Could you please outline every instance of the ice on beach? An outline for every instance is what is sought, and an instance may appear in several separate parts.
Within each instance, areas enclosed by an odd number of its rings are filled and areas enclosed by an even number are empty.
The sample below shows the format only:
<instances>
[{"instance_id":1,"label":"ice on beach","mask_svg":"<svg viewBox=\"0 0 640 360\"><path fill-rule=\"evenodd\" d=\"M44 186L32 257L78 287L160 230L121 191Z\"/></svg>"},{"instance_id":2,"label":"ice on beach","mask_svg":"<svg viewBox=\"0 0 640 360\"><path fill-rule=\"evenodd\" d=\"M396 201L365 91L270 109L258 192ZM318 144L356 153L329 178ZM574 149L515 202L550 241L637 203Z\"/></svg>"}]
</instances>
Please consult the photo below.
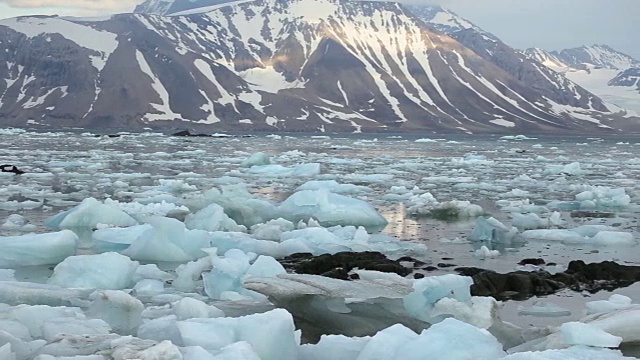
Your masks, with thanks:
<instances>
[{"instance_id":1,"label":"ice on beach","mask_svg":"<svg viewBox=\"0 0 640 360\"><path fill-rule=\"evenodd\" d=\"M78 206L49 218L45 221L45 225L53 229L84 228L94 228L99 224L106 224L124 227L138 225L137 221L123 211L112 206L106 205L93 198L86 198Z\"/></svg>"},{"instance_id":2,"label":"ice on beach","mask_svg":"<svg viewBox=\"0 0 640 360\"><path fill-rule=\"evenodd\" d=\"M298 356L299 341L295 329L293 318L286 310L276 309L269 312L234 318L229 317L202 319L202 318L179 321L177 325L185 346L200 346L216 356L225 347L237 342L243 341L248 342L261 360L296 360Z\"/></svg>"},{"instance_id":3,"label":"ice on beach","mask_svg":"<svg viewBox=\"0 0 640 360\"><path fill-rule=\"evenodd\" d=\"M64 230L59 232L40 234L30 234L18 236L0 237L0 247L2 250L0 253L0 268L10 268L22 266L50 265L59 263L68 257L76 254L76 249L78 241L78 236L70 230Z\"/></svg>"},{"instance_id":4,"label":"ice on beach","mask_svg":"<svg viewBox=\"0 0 640 360\"><path fill-rule=\"evenodd\" d=\"M608 300L603 300L591 301L586 303L587 311L588 314L603 313L628 308L632 306L632 299L626 296L618 294L612 294Z\"/></svg>"},{"instance_id":5,"label":"ice on beach","mask_svg":"<svg viewBox=\"0 0 640 360\"><path fill-rule=\"evenodd\" d=\"M469 236L469 239L473 241L483 241L499 243L509 243L513 242L518 234L517 228L513 227L509 228L493 217L488 218L480 217L475 222L473 230Z\"/></svg>"},{"instance_id":6,"label":"ice on beach","mask_svg":"<svg viewBox=\"0 0 640 360\"><path fill-rule=\"evenodd\" d=\"M322 226L332 226L339 225L346 226L350 225L357 226L362 226L368 229L377 230L384 228L387 224L387 220L379 214L375 208L366 202L339 194L332 193L325 189L319 190L306 190L297 192L293 194L284 201L276 208L281 217L296 223L302 220L305 221L311 218L316 219Z\"/></svg>"},{"instance_id":7,"label":"ice on beach","mask_svg":"<svg viewBox=\"0 0 640 360\"><path fill-rule=\"evenodd\" d=\"M81 255L68 257L54 268L54 272L48 282L62 287L73 288L120 289L130 288L132 284L132 280L139 263L117 253L110 252L96 255Z\"/></svg>"},{"instance_id":8,"label":"ice on beach","mask_svg":"<svg viewBox=\"0 0 640 360\"><path fill-rule=\"evenodd\" d=\"M453 274L446 275L427 277L413 282L413 291L404 297L404 304L405 308L410 315L418 319L428 322L432 322L431 312L438 301L446 297L454 299L460 302L467 302L471 300L470 287L473 283L472 278Z\"/></svg>"},{"instance_id":9,"label":"ice on beach","mask_svg":"<svg viewBox=\"0 0 640 360\"><path fill-rule=\"evenodd\" d=\"M566 342L570 345L582 345L596 347L617 348L623 340L621 337L615 336L608 333L596 326L580 322L569 322L561 325L560 330L563 335Z\"/></svg>"},{"instance_id":10,"label":"ice on beach","mask_svg":"<svg viewBox=\"0 0 640 360\"><path fill-rule=\"evenodd\" d=\"M497 250L490 250L487 246L483 245L480 249L475 250L474 255L476 257L482 259L492 258L496 257L500 255L500 252Z\"/></svg>"}]
</instances>

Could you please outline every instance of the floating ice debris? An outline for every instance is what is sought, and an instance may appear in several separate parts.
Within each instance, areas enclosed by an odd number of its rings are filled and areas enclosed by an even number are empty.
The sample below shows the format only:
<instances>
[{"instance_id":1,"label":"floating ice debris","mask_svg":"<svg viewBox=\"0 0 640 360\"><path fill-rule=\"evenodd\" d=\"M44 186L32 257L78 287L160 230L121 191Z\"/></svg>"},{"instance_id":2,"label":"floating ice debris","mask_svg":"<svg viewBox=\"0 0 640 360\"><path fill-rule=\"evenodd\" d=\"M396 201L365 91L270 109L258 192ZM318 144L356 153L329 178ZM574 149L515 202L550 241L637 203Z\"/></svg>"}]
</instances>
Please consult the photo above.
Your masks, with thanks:
<instances>
[{"instance_id":1,"label":"floating ice debris","mask_svg":"<svg viewBox=\"0 0 640 360\"><path fill-rule=\"evenodd\" d=\"M299 339L296 333L292 316L286 310L276 309L269 312L234 318L202 318L179 321L177 325L182 339L185 346L200 346L213 354L219 353L225 347L241 341L247 342L259 357L263 360L296 360L298 356Z\"/></svg>"},{"instance_id":2,"label":"floating ice debris","mask_svg":"<svg viewBox=\"0 0 640 360\"><path fill-rule=\"evenodd\" d=\"M520 230L528 230L561 226L566 222L561 219L561 214L558 212L554 212L547 218L542 218L535 213L531 213L521 214L517 213L512 215L513 217L512 224Z\"/></svg>"},{"instance_id":3,"label":"floating ice debris","mask_svg":"<svg viewBox=\"0 0 640 360\"><path fill-rule=\"evenodd\" d=\"M13 214L8 216L4 223L0 226L4 229L11 230L17 230L25 232L30 231L34 231L36 228L36 226L32 224L29 224L29 222L24 216L17 214Z\"/></svg>"},{"instance_id":4,"label":"floating ice debris","mask_svg":"<svg viewBox=\"0 0 640 360\"><path fill-rule=\"evenodd\" d=\"M242 161L240 165L243 167L250 167L254 166L267 165L271 164L270 157L266 154L262 152L258 152L251 155L251 156L246 159Z\"/></svg>"},{"instance_id":5,"label":"floating ice debris","mask_svg":"<svg viewBox=\"0 0 640 360\"><path fill-rule=\"evenodd\" d=\"M614 311L628 308L632 306L632 299L626 296L617 294L612 294L608 300L603 300L591 301L586 303L587 311L588 314L602 313Z\"/></svg>"},{"instance_id":6,"label":"floating ice debris","mask_svg":"<svg viewBox=\"0 0 640 360\"><path fill-rule=\"evenodd\" d=\"M581 168L581 164L578 162L573 162L566 165L548 165L543 174L548 175L562 175L577 176L584 175L586 172Z\"/></svg>"},{"instance_id":7,"label":"floating ice debris","mask_svg":"<svg viewBox=\"0 0 640 360\"><path fill-rule=\"evenodd\" d=\"M266 177L312 177L320 174L321 170L321 165L318 163L308 163L293 167L285 167L281 165L273 164L275 165L255 165L243 171L250 174Z\"/></svg>"},{"instance_id":8,"label":"floating ice debris","mask_svg":"<svg viewBox=\"0 0 640 360\"><path fill-rule=\"evenodd\" d=\"M129 288L133 285L133 277L137 268L139 263L117 253L110 252L96 255L81 255L68 257L54 268L54 272L48 282L52 284L68 288L122 289Z\"/></svg>"},{"instance_id":9,"label":"floating ice debris","mask_svg":"<svg viewBox=\"0 0 640 360\"><path fill-rule=\"evenodd\" d=\"M309 181L297 188L295 191L312 190L317 190L326 189L332 193L341 194L355 194L372 192L373 190L367 186L363 186L351 184L341 184L333 180L315 180L313 181Z\"/></svg>"},{"instance_id":10,"label":"floating ice debris","mask_svg":"<svg viewBox=\"0 0 640 360\"><path fill-rule=\"evenodd\" d=\"M483 208L468 201L462 201L454 200L443 202L439 202L430 192L412 196L407 200L407 213L414 216L428 216L444 220L462 219L480 216L484 214Z\"/></svg>"},{"instance_id":11,"label":"floating ice debris","mask_svg":"<svg viewBox=\"0 0 640 360\"><path fill-rule=\"evenodd\" d=\"M570 316L572 312L568 310L550 302L536 301L534 304L528 307L520 306L518 308L518 313L521 315L526 315L540 317L555 317Z\"/></svg>"},{"instance_id":12,"label":"floating ice debris","mask_svg":"<svg viewBox=\"0 0 640 360\"><path fill-rule=\"evenodd\" d=\"M186 217L185 222L186 228L191 229L197 229L209 231L221 231L242 232L246 232L247 230L245 226L239 225L232 219L224 213L224 208L217 204L212 204L194 214L191 214Z\"/></svg>"},{"instance_id":13,"label":"floating ice debris","mask_svg":"<svg viewBox=\"0 0 640 360\"><path fill-rule=\"evenodd\" d=\"M78 236L70 230L64 230L59 232L40 234L30 234L18 236L0 237L0 268L9 268L25 266L48 265L57 264L66 258L76 254L76 249L78 241Z\"/></svg>"},{"instance_id":14,"label":"floating ice debris","mask_svg":"<svg viewBox=\"0 0 640 360\"><path fill-rule=\"evenodd\" d=\"M531 138L524 135L507 135L499 138L499 140L535 140L538 138Z\"/></svg>"},{"instance_id":15,"label":"floating ice debris","mask_svg":"<svg viewBox=\"0 0 640 360\"><path fill-rule=\"evenodd\" d=\"M106 205L102 203L94 198L86 198L77 206L71 209L49 218L44 222L47 226L53 229L84 228L95 228L98 223L124 227L138 225L137 221L123 211L112 206Z\"/></svg>"},{"instance_id":16,"label":"floating ice debris","mask_svg":"<svg viewBox=\"0 0 640 360\"><path fill-rule=\"evenodd\" d=\"M638 243L634 238L633 234L619 231L609 231L610 228L605 226L586 225L572 229L547 229L529 230L525 231L520 234L524 239L529 240L556 241L573 244L586 244L602 246L629 246Z\"/></svg>"},{"instance_id":17,"label":"floating ice debris","mask_svg":"<svg viewBox=\"0 0 640 360\"><path fill-rule=\"evenodd\" d=\"M277 209L280 216L295 223L301 220L306 220L310 218L314 218L323 226L347 225L362 226L370 230L379 230L383 228L387 225L387 221L380 215L374 207L364 201L337 194L332 193L325 189L319 190L307 190L296 192L280 204Z\"/></svg>"}]
</instances>

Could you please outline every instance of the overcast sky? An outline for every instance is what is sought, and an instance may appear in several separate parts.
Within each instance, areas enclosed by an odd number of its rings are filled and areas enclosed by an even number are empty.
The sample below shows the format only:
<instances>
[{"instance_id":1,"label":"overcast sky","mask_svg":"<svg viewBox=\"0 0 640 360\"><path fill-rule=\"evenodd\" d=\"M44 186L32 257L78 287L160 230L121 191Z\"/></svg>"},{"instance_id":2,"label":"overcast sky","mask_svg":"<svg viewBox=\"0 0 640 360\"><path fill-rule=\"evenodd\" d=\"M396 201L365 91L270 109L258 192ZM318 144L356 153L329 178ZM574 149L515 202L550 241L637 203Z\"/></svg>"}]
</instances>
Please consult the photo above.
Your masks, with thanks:
<instances>
[{"instance_id":1,"label":"overcast sky","mask_svg":"<svg viewBox=\"0 0 640 360\"><path fill-rule=\"evenodd\" d=\"M636 40L640 32L640 0L420 0L403 0L417 4L438 4L450 9L484 29L496 35L508 44L516 48L539 47L549 50L556 50L588 44L606 44L640 60L640 41ZM90 15L131 11L135 5L143 0L0 0L0 18L31 14Z\"/></svg>"}]
</instances>

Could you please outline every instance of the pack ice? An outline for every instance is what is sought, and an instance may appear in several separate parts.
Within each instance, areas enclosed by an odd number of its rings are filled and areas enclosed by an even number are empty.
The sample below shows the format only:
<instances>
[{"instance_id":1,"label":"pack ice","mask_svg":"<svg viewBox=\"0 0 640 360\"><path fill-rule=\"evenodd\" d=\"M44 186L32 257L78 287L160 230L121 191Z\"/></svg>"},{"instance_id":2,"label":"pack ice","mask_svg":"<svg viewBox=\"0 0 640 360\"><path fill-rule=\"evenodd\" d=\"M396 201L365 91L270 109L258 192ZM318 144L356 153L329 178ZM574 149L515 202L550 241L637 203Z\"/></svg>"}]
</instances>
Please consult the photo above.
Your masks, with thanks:
<instances>
[{"instance_id":1,"label":"pack ice","mask_svg":"<svg viewBox=\"0 0 640 360\"><path fill-rule=\"evenodd\" d=\"M523 135L494 138L486 148L455 141L428 139L358 140L329 137L303 138L315 148L303 151L286 148L300 139L284 135L253 138L251 154L237 137L184 140L156 134L127 134L111 139L81 135L0 131L4 141L16 136L38 143L39 148L65 135L83 146L82 157L62 148L56 151L27 149L12 153L0 149L13 163L19 157L31 160L22 182L7 177L0 191L1 209L10 210L0 228L0 359L32 360L77 359L233 360L238 359L308 360L423 359L627 359L619 349L640 342L638 299L613 293L607 300L586 301L583 311L570 311L542 301L520 311L538 317L574 316L561 325L530 329L503 320L502 304L492 298L471 296L472 278L457 275L444 268L415 277L353 268L349 281L314 275L289 273L278 260L296 253L324 254L376 251L407 264L407 255L429 265L446 256L484 266L511 260L522 244L546 246L569 245L569 251L593 245L601 252L621 245L633 250L637 240L628 214L635 209L639 191L629 175L640 169L640 160L627 159L627 167L608 172L616 158L580 159ZM462 237L482 244L435 242L431 232L416 233L429 238L419 242L400 240L413 220L419 224L455 224ZM393 156L393 146L403 146L403 156Z\"/></svg>"}]
</instances>

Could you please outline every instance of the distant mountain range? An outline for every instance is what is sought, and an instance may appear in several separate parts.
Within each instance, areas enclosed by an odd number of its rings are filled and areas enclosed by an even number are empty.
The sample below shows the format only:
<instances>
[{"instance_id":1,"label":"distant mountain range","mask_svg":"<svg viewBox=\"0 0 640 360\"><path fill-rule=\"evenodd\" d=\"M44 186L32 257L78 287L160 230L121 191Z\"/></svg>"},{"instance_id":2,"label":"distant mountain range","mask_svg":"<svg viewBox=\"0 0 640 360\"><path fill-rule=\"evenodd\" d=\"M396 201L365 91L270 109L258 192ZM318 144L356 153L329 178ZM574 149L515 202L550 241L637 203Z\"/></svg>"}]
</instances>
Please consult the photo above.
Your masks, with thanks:
<instances>
[{"instance_id":1,"label":"distant mountain range","mask_svg":"<svg viewBox=\"0 0 640 360\"><path fill-rule=\"evenodd\" d=\"M0 125L27 127L71 127L138 130L145 128L254 131L324 131L343 132L376 131L396 132L539 133L550 132L584 133L639 130L640 120L549 68L543 60L511 48L492 35L452 13L438 7L427 6L407 7L392 2L331 0L260 0L227 2L218 0L149 0L137 7L134 13L101 18L22 17L0 21ZM618 83L631 83L634 73L619 76ZM610 62L620 65L623 60L611 57ZM570 53L579 62L582 54Z\"/></svg>"},{"instance_id":2,"label":"distant mountain range","mask_svg":"<svg viewBox=\"0 0 640 360\"><path fill-rule=\"evenodd\" d=\"M523 51L527 56L562 74L572 81L587 89L600 97L604 100L640 114L640 62L630 56L617 51L606 45L593 45L563 50L559 52L549 52L541 49L533 48Z\"/></svg>"}]
</instances>

